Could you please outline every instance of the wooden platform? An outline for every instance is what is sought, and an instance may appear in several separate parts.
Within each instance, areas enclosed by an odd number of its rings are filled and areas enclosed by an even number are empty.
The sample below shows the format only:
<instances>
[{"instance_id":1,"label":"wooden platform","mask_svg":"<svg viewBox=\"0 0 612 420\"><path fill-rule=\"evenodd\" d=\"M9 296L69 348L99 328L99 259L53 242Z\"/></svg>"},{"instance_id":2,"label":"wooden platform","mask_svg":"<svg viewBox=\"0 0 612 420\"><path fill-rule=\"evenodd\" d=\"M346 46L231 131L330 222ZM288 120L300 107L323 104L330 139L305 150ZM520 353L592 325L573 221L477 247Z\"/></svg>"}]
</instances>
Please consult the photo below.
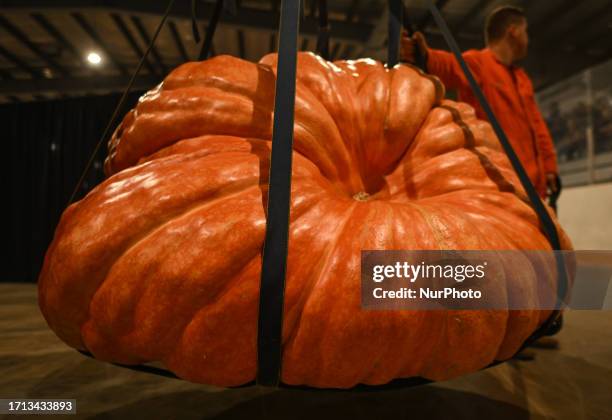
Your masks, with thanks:
<instances>
[{"instance_id":1,"label":"wooden platform","mask_svg":"<svg viewBox=\"0 0 612 420\"><path fill-rule=\"evenodd\" d=\"M493 368L447 382L400 390L362 393L280 390L273 390L256 387L230 390L204 386L127 370L87 358L63 344L48 328L37 307L35 285L2 283L0 289L0 398L76 398L78 415L69 418L137 419L142 418L177 419L204 418L227 419L314 419L449 418L535 419L544 418L567 419L612 419L612 312L584 311L566 313L564 330L558 335L559 349L529 349L535 360L514 360Z\"/></svg>"}]
</instances>

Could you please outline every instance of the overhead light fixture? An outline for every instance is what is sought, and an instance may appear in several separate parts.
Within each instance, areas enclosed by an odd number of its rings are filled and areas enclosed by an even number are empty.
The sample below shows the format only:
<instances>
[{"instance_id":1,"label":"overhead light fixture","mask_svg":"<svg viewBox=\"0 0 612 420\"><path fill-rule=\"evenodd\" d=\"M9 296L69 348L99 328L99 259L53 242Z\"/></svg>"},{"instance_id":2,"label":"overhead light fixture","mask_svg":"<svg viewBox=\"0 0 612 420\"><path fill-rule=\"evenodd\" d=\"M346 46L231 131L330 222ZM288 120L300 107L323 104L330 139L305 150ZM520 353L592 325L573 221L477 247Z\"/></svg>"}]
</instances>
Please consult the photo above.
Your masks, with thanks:
<instances>
[{"instance_id":1,"label":"overhead light fixture","mask_svg":"<svg viewBox=\"0 0 612 420\"><path fill-rule=\"evenodd\" d=\"M97 65L101 63L102 59L100 55L96 52L91 51L87 56L87 60L90 64L95 65Z\"/></svg>"}]
</instances>

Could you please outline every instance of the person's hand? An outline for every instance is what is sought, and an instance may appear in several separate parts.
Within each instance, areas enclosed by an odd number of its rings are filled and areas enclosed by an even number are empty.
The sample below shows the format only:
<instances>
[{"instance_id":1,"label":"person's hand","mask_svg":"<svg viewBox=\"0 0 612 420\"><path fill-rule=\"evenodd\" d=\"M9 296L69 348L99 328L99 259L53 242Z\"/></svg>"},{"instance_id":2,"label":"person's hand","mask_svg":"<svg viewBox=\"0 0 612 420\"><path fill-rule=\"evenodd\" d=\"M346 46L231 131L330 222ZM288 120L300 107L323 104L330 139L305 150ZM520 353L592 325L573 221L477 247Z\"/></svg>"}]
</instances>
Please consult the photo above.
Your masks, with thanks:
<instances>
[{"instance_id":1,"label":"person's hand","mask_svg":"<svg viewBox=\"0 0 612 420\"><path fill-rule=\"evenodd\" d=\"M556 193L558 189L557 178L557 174L553 173L547 173L546 176L546 181L548 189L552 195Z\"/></svg>"},{"instance_id":2,"label":"person's hand","mask_svg":"<svg viewBox=\"0 0 612 420\"><path fill-rule=\"evenodd\" d=\"M415 32L410 38L407 33L404 29L403 29L400 41L400 61L415 64L416 60L416 55L417 47L423 54L427 55L428 47L424 35L420 32Z\"/></svg>"}]
</instances>

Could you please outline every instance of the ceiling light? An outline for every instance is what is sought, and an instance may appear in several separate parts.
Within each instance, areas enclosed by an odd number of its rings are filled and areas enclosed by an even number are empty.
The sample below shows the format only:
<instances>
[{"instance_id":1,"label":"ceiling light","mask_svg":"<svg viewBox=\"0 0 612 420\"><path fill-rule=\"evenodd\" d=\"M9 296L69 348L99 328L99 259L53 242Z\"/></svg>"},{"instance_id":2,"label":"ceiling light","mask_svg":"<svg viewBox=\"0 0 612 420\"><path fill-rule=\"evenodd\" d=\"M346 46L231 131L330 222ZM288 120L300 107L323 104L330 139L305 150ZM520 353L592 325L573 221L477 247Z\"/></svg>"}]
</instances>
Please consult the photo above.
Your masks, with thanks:
<instances>
[{"instance_id":1,"label":"ceiling light","mask_svg":"<svg viewBox=\"0 0 612 420\"><path fill-rule=\"evenodd\" d=\"M101 63L102 59L100 55L96 52L90 52L87 56L87 60L90 64L95 65L97 65Z\"/></svg>"}]
</instances>

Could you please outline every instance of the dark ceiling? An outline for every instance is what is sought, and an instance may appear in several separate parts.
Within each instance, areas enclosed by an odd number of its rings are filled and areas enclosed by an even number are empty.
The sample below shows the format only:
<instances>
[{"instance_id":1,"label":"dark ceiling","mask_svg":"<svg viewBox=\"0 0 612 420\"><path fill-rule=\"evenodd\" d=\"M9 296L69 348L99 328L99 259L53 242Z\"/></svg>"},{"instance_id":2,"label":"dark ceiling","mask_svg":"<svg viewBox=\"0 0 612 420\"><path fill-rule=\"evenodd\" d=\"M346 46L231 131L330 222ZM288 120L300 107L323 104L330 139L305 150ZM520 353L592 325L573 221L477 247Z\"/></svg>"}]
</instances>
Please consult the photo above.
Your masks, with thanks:
<instances>
[{"instance_id":1,"label":"dark ceiling","mask_svg":"<svg viewBox=\"0 0 612 420\"><path fill-rule=\"evenodd\" d=\"M166 0L137 0L115 1L89 0L0 0L0 102L19 102L122 91L159 23L167 4ZM590 66L612 58L612 2L608 0L497 1L493 0L436 0L463 50L482 47L482 25L488 12L500 4L514 4L525 8L530 22L531 51L525 66L532 76L536 87L549 85ZM333 59L368 57L384 60L387 29L387 2L382 0L328 0L331 34L330 52ZM227 53L254 61L276 48L279 0L237 0L236 14L224 12L214 40L213 50L215 54ZM172 12L135 84L136 89L150 88L162 80L169 70L183 62L197 57L200 46L195 43L191 23L191 0L176 0ZM446 48L445 43L427 11L425 0L405 0L410 20L425 32L431 47ZM318 24L312 0L306 0L301 28L300 46L302 50L314 50ZM198 1L197 16L201 34L213 10L213 1ZM103 61L97 66L92 66L85 58L90 51L99 53Z\"/></svg>"}]
</instances>

